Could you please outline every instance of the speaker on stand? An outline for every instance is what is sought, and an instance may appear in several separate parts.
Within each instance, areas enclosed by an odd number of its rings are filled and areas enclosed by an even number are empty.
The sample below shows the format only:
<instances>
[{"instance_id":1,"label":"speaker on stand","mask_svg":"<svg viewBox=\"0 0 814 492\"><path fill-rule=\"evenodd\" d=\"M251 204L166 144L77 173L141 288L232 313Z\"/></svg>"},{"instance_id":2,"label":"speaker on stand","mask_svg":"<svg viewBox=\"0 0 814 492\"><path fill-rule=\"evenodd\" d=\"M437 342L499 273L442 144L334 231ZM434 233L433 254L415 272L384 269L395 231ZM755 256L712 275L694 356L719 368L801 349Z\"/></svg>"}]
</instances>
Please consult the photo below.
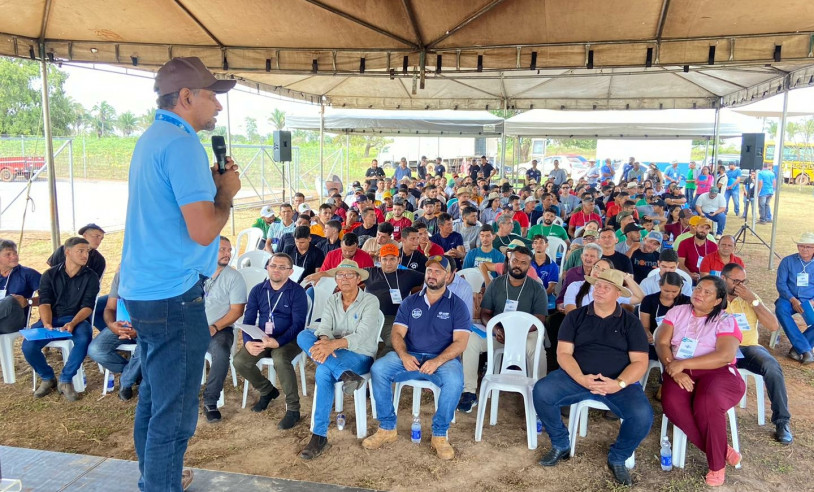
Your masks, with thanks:
<instances>
[{"instance_id":1,"label":"speaker on stand","mask_svg":"<svg viewBox=\"0 0 814 492\"><path fill-rule=\"evenodd\" d=\"M743 170L754 171L758 172L763 169L765 141L765 134L761 133L743 133L742 140L740 167ZM735 244L741 243L740 250L747 244L763 244L767 249L771 250L770 245L758 235L754 228L757 212L756 182L752 182L751 189L750 206L746 206L746 213L751 207L752 213L752 225L748 225L748 219L744 217L744 221L740 228L734 235ZM751 242L747 243L746 239L747 233L751 233L759 242ZM778 259L781 259L780 255L775 253Z\"/></svg>"}]
</instances>

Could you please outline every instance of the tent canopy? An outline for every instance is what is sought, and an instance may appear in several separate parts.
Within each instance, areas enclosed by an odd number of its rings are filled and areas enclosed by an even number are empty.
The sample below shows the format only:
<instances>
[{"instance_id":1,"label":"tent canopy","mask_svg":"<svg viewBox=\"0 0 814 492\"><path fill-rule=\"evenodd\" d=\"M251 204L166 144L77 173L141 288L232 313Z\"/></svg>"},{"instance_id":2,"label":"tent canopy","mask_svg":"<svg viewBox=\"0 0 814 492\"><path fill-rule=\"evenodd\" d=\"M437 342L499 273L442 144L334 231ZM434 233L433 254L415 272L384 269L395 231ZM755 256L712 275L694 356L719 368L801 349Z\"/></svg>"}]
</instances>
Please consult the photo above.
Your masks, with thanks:
<instances>
[{"instance_id":1,"label":"tent canopy","mask_svg":"<svg viewBox=\"0 0 814 492\"><path fill-rule=\"evenodd\" d=\"M574 111L568 112L548 110L532 110L513 117L504 121L507 135L576 138L643 139L689 139L712 138L714 134L714 110L617 111ZM760 124L757 120L727 111L721 111L720 133L721 137L735 137L744 133L761 131Z\"/></svg>"},{"instance_id":2,"label":"tent canopy","mask_svg":"<svg viewBox=\"0 0 814 492\"><path fill-rule=\"evenodd\" d=\"M778 95L746 106L739 107L732 111L745 115L762 118L778 118L782 116L783 108L783 95ZM801 117L814 115L814 98L810 91L800 91L790 92L788 106L794 110L787 110L787 117Z\"/></svg>"},{"instance_id":3,"label":"tent canopy","mask_svg":"<svg viewBox=\"0 0 814 492\"><path fill-rule=\"evenodd\" d=\"M324 127L327 132L370 135L458 136L489 137L499 137L503 129L503 119L486 111L453 111L449 110L431 111L345 110L336 110L326 109L324 117ZM286 117L286 127L294 129L307 129L318 130L320 126L320 116L310 115L290 115Z\"/></svg>"},{"instance_id":4,"label":"tent canopy","mask_svg":"<svg viewBox=\"0 0 814 492\"><path fill-rule=\"evenodd\" d=\"M691 109L741 105L774 95L786 84L790 89L814 85L814 54L812 48L811 0L787 0L767 6L765 0L626 0L623 4L601 0L284 0L261 2L254 0L138 0L31 0L0 2L0 54L25 58L46 58L65 63L101 63L155 70L173 56L198 56L217 74L258 89L340 108L419 109Z\"/></svg>"}]
</instances>

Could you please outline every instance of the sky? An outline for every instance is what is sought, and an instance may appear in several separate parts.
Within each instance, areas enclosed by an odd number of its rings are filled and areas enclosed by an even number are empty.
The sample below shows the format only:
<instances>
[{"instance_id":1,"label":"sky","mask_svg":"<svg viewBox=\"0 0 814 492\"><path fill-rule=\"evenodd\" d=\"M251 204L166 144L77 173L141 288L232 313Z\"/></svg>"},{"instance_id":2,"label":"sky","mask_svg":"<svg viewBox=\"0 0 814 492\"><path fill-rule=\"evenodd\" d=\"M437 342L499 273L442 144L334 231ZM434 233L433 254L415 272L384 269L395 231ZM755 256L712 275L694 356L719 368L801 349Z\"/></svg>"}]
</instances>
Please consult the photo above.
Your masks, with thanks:
<instances>
[{"instance_id":1,"label":"sky","mask_svg":"<svg viewBox=\"0 0 814 492\"><path fill-rule=\"evenodd\" d=\"M118 67L100 66L101 70L63 65L62 70L69 74L65 86L66 93L88 109L102 101L106 101L114 107L118 113L130 111L138 116L155 107L157 97L153 91L152 73L131 70L134 75L125 75ZM239 85L229 93L230 114L232 133L245 133L245 118L250 117L257 119L258 131L262 134L267 134L274 130L268 122L268 118L277 107L289 114L318 114L320 107L307 103L281 98L275 95L258 95ZM219 100L225 109L218 117L218 125L226 126L227 97L220 95Z\"/></svg>"},{"instance_id":2,"label":"sky","mask_svg":"<svg viewBox=\"0 0 814 492\"><path fill-rule=\"evenodd\" d=\"M61 69L69 74L65 87L67 94L89 109L101 101L108 101L119 113L131 111L138 116L155 106L155 95L152 90L152 73L129 70L137 76L123 74L124 69L107 66L98 66L103 70L64 65ZM261 134L268 134L273 130L272 125L268 123L268 118L275 109L279 108L289 114L318 114L319 107L308 103L281 98L275 95L258 95L239 85L229 93L230 113L232 133L244 133L246 116L257 119L258 129ZM789 110L811 108L814 112L814 87L790 91ZM782 95L778 95L756 104L782 108ZM226 126L226 96L219 96L225 110L218 117L218 124Z\"/></svg>"}]
</instances>

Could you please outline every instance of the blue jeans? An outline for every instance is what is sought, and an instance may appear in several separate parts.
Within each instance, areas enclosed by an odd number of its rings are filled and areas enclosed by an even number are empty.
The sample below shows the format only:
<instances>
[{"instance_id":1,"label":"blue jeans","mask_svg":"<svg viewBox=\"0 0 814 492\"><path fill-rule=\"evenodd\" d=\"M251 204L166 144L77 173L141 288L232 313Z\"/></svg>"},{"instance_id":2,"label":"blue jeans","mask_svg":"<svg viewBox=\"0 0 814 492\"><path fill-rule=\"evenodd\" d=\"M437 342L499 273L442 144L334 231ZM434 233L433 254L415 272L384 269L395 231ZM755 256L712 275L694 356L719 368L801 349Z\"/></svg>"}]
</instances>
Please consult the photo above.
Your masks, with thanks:
<instances>
[{"instance_id":1,"label":"blue jeans","mask_svg":"<svg viewBox=\"0 0 814 492\"><path fill-rule=\"evenodd\" d=\"M107 326L104 320L104 310L106 306L109 296L105 295L97 298L93 320L93 326L97 328L100 332L104 330Z\"/></svg>"},{"instance_id":2,"label":"blue jeans","mask_svg":"<svg viewBox=\"0 0 814 492\"><path fill-rule=\"evenodd\" d=\"M694 210L694 204L696 188L685 188L686 203L687 203L690 208Z\"/></svg>"},{"instance_id":3,"label":"blue jeans","mask_svg":"<svg viewBox=\"0 0 814 492\"><path fill-rule=\"evenodd\" d=\"M715 235L722 235L726 224L726 213L720 213L713 216L710 214L704 214L707 218L711 220L717 224L717 230L715 231Z\"/></svg>"},{"instance_id":4,"label":"blue jeans","mask_svg":"<svg viewBox=\"0 0 814 492\"><path fill-rule=\"evenodd\" d=\"M734 211L735 215L740 215L740 197L739 193L740 189L739 186L728 189L725 190L726 213L729 211L729 206L730 198L734 203Z\"/></svg>"},{"instance_id":5,"label":"blue jeans","mask_svg":"<svg viewBox=\"0 0 814 492\"><path fill-rule=\"evenodd\" d=\"M802 316L808 328L802 333L792 317L796 312L792 307L789 300L782 298L778 298L775 303L776 310L775 313L781 326L788 337L793 347L800 355L812 350L814 343L814 311L808 299L800 299L803 310Z\"/></svg>"},{"instance_id":6,"label":"blue jeans","mask_svg":"<svg viewBox=\"0 0 814 492\"><path fill-rule=\"evenodd\" d=\"M563 369L557 369L536 383L533 390L533 399L536 412L551 440L553 447L562 450L571 448L568 431L562 420L560 408L589 398L604 403L615 414L623 420L616 442L610 448L607 461L612 464L623 464L633 453L641 442L649 433L653 420L653 410L639 383L634 383L615 393L604 396L592 394L589 390L576 382Z\"/></svg>"},{"instance_id":7,"label":"blue jeans","mask_svg":"<svg viewBox=\"0 0 814 492\"><path fill-rule=\"evenodd\" d=\"M317 389L314 404L314 425L313 434L326 437L330 420L330 415L334 398L334 385L339 379L343 372L350 371L360 375L368 373L373 362L373 358L344 349L340 349L334 352L335 357L329 357L322 363L316 362L315 381ZM297 343L301 349L310 355L310 350L318 339L315 335L313 330L304 330L297 335Z\"/></svg>"},{"instance_id":8,"label":"blue jeans","mask_svg":"<svg viewBox=\"0 0 814 492\"><path fill-rule=\"evenodd\" d=\"M786 423L790 420L790 414L788 406L788 397L784 377L781 366L771 353L765 348L759 345L739 347L745 357L737 359L737 368L744 369L762 376L770 399L772 411L771 422L775 424Z\"/></svg>"},{"instance_id":9,"label":"blue jeans","mask_svg":"<svg viewBox=\"0 0 814 492\"><path fill-rule=\"evenodd\" d=\"M59 383L70 383L79 370L87 354L92 337L92 327L87 320L80 323L74 328L71 339L74 345L60 375ZM32 341L24 340L22 344L22 351L26 360L41 379L46 381L55 379L55 373L53 369L47 362L42 350L52 340L44 340ZM60 327L72 320L74 316L64 316L53 320L53 326ZM39 328L44 326L41 320L32 326L32 328Z\"/></svg>"},{"instance_id":10,"label":"blue jeans","mask_svg":"<svg viewBox=\"0 0 814 492\"><path fill-rule=\"evenodd\" d=\"M380 427L385 430L395 430L397 419L393 405L393 383L415 379L429 381L440 387L440 393L437 410L432 420L432 430L433 436L446 437L449 426L452 420L463 390L463 368L460 359L453 359L443 364L431 375L421 373L417 371L407 371L396 352L389 352L383 358L376 360L371 369L373 395L376 403L377 415ZM438 354L431 354L408 352L416 358L421 366L424 361L434 358Z\"/></svg>"},{"instance_id":11,"label":"blue jeans","mask_svg":"<svg viewBox=\"0 0 814 492\"><path fill-rule=\"evenodd\" d=\"M771 221L772 219L770 204L773 195L764 195L758 197L758 201L759 221Z\"/></svg>"},{"instance_id":12,"label":"blue jeans","mask_svg":"<svg viewBox=\"0 0 814 492\"><path fill-rule=\"evenodd\" d=\"M203 394L203 399L204 405L215 407L223 389L225 379L226 379L230 365L231 348L234 342L234 327L227 327L217 332L211 339L207 351L211 355L212 360L207 377Z\"/></svg>"},{"instance_id":13,"label":"blue jeans","mask_svg":"<svg viewBox=\"0 0 814 492\"><path fill-rule=\"evenodd\" d=\"M194 434L198 417L198 399L205 355L210 339L205 312L202 283L200 281L185 293L176 297L153 301L124 301L137 334L137 343L141 352L143 381L139 389L139 397L134 424L134 442L139 461L140 478L138 487L143 491L162 491L181 492L181 476L184 456L190 437Z\"/></svg>"},{"instance_id":14,"label":"blue jeans","mask_svg":"<svg viewBox=\"0 0 814 492\"><path fill-rule=\"evenodd\" d=\"M121 339L109 329L104 329L96 336L90 344L88 351L89 357L109 371L121 374L120 386L123 388L128 388L138 383L141 378L141 372L140 351L138 345L129 360L121 355L117 350L120 345L135 344L137 340Z\"/></svg>"}]
</instances>

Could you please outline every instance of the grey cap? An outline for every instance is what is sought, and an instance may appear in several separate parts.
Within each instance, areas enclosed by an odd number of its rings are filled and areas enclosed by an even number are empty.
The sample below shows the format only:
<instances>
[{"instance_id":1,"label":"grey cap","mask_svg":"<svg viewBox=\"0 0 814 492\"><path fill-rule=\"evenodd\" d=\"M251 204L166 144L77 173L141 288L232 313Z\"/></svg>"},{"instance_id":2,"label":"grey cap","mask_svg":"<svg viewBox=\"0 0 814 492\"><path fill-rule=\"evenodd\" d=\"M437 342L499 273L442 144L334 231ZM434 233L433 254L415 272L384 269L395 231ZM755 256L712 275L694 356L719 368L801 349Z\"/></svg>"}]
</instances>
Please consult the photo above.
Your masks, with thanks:
<instances>
[{"instance_id":1,"label":"grey cap","mask_svg":"<svg viewBox=\"0 0 814 492\"><path fill-rule=\"evenodd\" d=\"M159 69L155 78L154 90L161 96L179 91L184 88L209 90L216 93L224 93L236 86L236 80L219 80L208 70L199 57L176 57L165 64Z\"/></svg>"}]
</instances>

